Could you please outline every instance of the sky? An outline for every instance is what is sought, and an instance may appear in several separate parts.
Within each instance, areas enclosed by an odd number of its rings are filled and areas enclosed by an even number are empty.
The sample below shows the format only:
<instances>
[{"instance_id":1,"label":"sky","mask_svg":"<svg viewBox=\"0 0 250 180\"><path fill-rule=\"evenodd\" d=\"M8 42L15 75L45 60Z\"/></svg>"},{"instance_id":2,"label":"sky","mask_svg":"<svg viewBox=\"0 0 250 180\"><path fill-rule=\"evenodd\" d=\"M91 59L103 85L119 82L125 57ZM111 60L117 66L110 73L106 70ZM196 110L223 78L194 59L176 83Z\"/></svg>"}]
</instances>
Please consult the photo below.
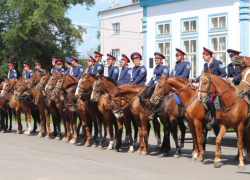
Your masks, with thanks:
<instances>
[{"instance_id":1,"label":"sky","mask_svg":"<svg viewBox=\"0 0 250 180\"><path fill-rule=\"evenodd\" d=\"M71 19L73 24L76 24L84 26L98 27L98 28L94 28L86 27L87 31L87 33L83 35L83 37L84 43L83 43L79 46L77 46L77 50L81 55L81 57L85 56L86 58L88 52L93 48L97 48L100 42L99 41L96 37L97 31L99 30L99 25L98 12L104 10L105 10L112 6L112 0L95 0L95 6L89 8L89 10L86 9L86 6L76 5L78 6L72 6L72 8L65 15ZM115 5L120 5L131 1L133 0L115 0Z\"/></svg>"}]
</instances>

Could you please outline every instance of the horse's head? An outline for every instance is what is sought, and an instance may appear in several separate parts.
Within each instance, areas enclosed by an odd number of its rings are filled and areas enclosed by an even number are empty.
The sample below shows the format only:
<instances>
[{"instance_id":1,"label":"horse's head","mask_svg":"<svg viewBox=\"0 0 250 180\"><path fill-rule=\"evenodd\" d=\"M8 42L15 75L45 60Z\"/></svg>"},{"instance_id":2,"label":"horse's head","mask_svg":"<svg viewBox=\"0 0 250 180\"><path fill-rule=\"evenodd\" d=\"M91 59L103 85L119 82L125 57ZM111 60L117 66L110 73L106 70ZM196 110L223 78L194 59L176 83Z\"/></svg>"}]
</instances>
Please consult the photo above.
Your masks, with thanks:
<instances>
[{"instance_id":1,"label":"horse's head","mask_svg":"<svg viewBox=\"0 0 250 180\"><path fill-rule=\"evenodd\" d=\"M78 85L75 93L76 98L81 98L81 96L85 93L89 92L92 88L93 83L95 79L94 78L93 76L95 75L90 75L89 73L87 74L82 75L81 79L78 81Z\"/></svg>"},{"instance_id":2,"label":"horse's head","mask_svg":"<svg viewBox=\"0 0 250 180\"><path fill-rule=\"evenodd\" d=\"M42 77L41 78L37 85L36 84L36 89L39 91L44 90L46 85L48 82L51 76L50 77L50 73L46 74Z\"/></svg>"},{"instance_id":3,"label":"horse's head","mask_svg":"<svg viewBox=\"0 0 250 180\"><path fill-rule=\"evenodd\" d=\"M93 91L92 89L91 99L96 102L97 102L99 98L101 95L102 94L104 93L107 88L105 84L104 85L104 80L103 76L100 76L96 77L96 79L93 85Z\"/></svg>"},{"instance_id":4,"label":"horse's head","mask_svg":"<svg viewBox=\"0 0 250 180\"><path fill-rule=\"evenodd\" d=\"M56 85L58 78L58 74L60 73L54 72L53 72L51 77L50 77L49 81L45 87L45 91L48 92L52 90L53 90Z\"/></svg>"},{"instance_id":5,"label":"horse's head","mask_svg":"<svg viewBox=\"0 0 250 180\"><path fill-rule=\"evenodd\" d=\"M76 102L75 93L77 86L77 84L74 85L68 88L63 92L64 100L64 105L66 110L71 112L75 112L77 109Z\"/></svg>"},{"instance_id":6,"label":"horse's head","mask_svg":"<svg viewBox=\"0 0 250 180\"><path fill-rule=\"evenodd\" d=\"M239 98L243 98L244 96L248 94L250 86L250 75L249 77L250 71L250 67L247 67L247 68L243 70L242 75L242 79L239 85L237 86L236 91L236 93L235 91L237 97Z\"/></svg>"},{"instance_id":7,"label":"horse's head","mask_svg":"<svg viewBox=\"0 0 250 180\"><path fill-rule=\"evenodd\" d=\"M199 84L198 97L198 101L204 103L206 103L207 99L209 95L215 92L215 88L212 82L211 75L211 70L209 67L207 71L208 72L202 71L202 73L200 77Z\"/></svg>"},{"instance_id":8,"label":"horse's head","mask_svg":"<svg viewBox=\"0 0 250 180\"><path fill-rule=\"evenodd\" d=\"M241 68L249 67L250 65L250 57L235 55L234 55L231 60L233 65L238 67Z\"/></svg>"},{"instance_id":9,"label":"horse's head","mask_svg":"<svg viewBox=\"0 0 250 180\"><path fill-rule=\"evenodd\" d=\"M19 99L22 95L24 92L25 91L28 89L27 83L27 79L25 80L26 79L21 79L17 81L14 93L15 100L19 100Z\"/></svg>"},{"instance_id":10,"label":"horse's head","mask_svg":"<svg viewBox=\"0 0 250 180\"><path fill-rule=\"evenodd\" d=\"M33 88L36 84L38 84L40 80L44 74L44 72L39 71L35 69L34 68L34 73L33 73L31 78L30 79L28 83L28 87L29 89Z\"/></svg>"},{"instance_id":11,"label":"horse's head","mask_svg":"<svg viewBox=\"0 0 250 180\"><path fill-rule=\"evenodd\" d=\"M55 86L53 90L53 95L56 95L53 97L57 96L62 89L66 89L66 82L65 84L66 79L65 74L61 73L58 73L57 77L57 81Z\"/></svg>"},{"instance_id":12,"label":"horse's head","mask_svg":"<svg viewBox=\"0 0 250 180\"><path fill-rule=\"evenodd\" d=\"M4 81L2 90L1 91L1 95L5 97L7 94L8 93L12 90L13 90L17 80L15 79L10 79L6 78Z\"/></svg>"},{"instance_id":13,"label":"horse's head","mask_svg":"<svg viewBox=\"0 0 250 180\"><path fill-rule=\"evenodd\" d=\"M106 101L107 99L107 102L110 108L117 119L122 118L123 116L123 111L124 111L123 107L125 107L126 103L127 105L126 101L125 101L118 97L113 97L112 95L108 95Z\"/></svg>"},{"instance_id":14,"label":"horse's head","mask_svg":"<svg viewBox=\"0 0 250 180\"><path fill-rule=\"evenodd\" d=\"M158 105L163 98L170 93L169 88L167 82L168 76L163 74L161 78L157 81L159 82L157 83L154 91L153 94L150 99L150 102L155 105Z\"/></svg>"}]
</instances>

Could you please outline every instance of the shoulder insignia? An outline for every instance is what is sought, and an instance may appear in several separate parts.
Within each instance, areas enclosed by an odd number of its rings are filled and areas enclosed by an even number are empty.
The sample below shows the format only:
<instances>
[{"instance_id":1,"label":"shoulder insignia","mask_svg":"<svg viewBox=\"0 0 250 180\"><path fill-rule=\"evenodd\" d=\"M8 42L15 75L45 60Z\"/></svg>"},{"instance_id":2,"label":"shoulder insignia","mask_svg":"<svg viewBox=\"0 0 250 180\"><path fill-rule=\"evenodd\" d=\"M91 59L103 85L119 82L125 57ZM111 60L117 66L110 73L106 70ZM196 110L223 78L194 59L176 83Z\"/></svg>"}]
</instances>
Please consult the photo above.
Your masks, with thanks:
<instances>
[{"instance_id":1,"label":"shoulder insignia","mask_svg":"<svg viewBox=\"0 0 250 180\"><path fill-rule=\"evenodd\" d=\"M130 69L126 72L129 74L131 74L131 69Z\"/></svg>"},{"instance_id":2,"label":"shoulder insignia","mask_svg":"<svg viewBox=\"0 0 250 180\"><path fill-rule=\"evenodd\" d=\"M102 68L102 66L98 66L97 69L97 70L101 70Z\"/></svg>"},{"instance_id":3,"label":"shoulder insignia","mask_svg":"<svg viewBox=\"0 0 250 180\"><path fill-rule=\"evenodd\" d=\"M140 72L143 73L146 71L145 68L141 68Z\"/></svg>"},{"instance_id":4,"label":"shoulder insignia","mask_svg":"<svg viewBox=\"0 0 250 180\"><path fill-rule=\"evenodd\" d=\"M189 63L186 65L186 69L188 69L188 71L191 67Z\"/></svg>"},{"instance_id":5,"label":"shoulder insignia","mask_svg":"<svg viewBox=\"0 0 250 180\"><path fill-rule=\"evenodd\" d=\"M168 73L168 69L166 68L164 68L163 71L164 73Z\"/></svg>"},{"instance_id":6,"label":"shoulder insignia","mask_svg":"<svg viewBox=\"0 0 250 180\"><path fill-rule=\"evenodd\" d=\"M221 65L220 63L219 68L223 69L224 68L222 63Z\"/></svg>"},{"instance_id":7,"label":"shoulder insignia","mask_svg":"<svg viewBox=\"0 0 250 180\"><path fill-rule=\"evenodd\" d=\"M78 71L83 72L83 68L79 68L81 69Z\"/></svg>"},{"instance_id":8,"label":"shoulder insignia","mask_svg":"<svg viewBox=\"0 0 250 180\"><path fill-rule=\"evenodd\" d=\"M114 70L114 73L118 73L118 69L116 67Z\"/></svg>"}]
</instances>

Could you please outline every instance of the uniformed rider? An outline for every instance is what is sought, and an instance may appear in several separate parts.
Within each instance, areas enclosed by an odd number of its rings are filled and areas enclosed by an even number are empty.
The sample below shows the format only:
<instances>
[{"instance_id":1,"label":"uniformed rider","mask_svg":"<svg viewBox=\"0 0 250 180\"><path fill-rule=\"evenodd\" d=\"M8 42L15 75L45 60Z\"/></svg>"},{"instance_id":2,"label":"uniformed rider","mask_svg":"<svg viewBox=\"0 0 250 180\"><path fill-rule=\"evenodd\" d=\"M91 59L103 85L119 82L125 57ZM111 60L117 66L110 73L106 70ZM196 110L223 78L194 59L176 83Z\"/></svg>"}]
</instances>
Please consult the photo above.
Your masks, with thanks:
<instances>
[{"instance_id":1,"label":"uniformed rider","mask_svg":"<svg viewBox=\"0 0 250 180\"><path fill-rule=\"evenodd\" d=\"M8 78L11 79L17 79L18 77L17 78L17 73L15 69L14 68L14 62L10 61L8 61L8 69L9 67Z\"/></svg>"},{"instance_id":2,"label":"uniformed rider","mask_svg":"<svg viewBox=\"0 0 250 180\"><path fill-rule=\"evenodd\" d=\"M56 72L61 73L65 73L65 70L61 67L63 67L63 61L61 59L57 59L59 60L56 60L56 64L57 68Z\"/></svg>"},{"instance_id":3,"label":"uniformed rider","mask_svg":"<svg viewBox=\"0 0 250 180\"><path fill-rule=\"evenodd\" d=\"M57 70L56 61L58 58L56 56L52 56L52 64L53 68L51 69L51 73L52 73Z\"/></svg>"},{"instance_id":4,"label":"uniformed rider","mask_svg":"<svg viewBox=\"0 0 250 180\"><path fill-rule=\"evenodd\" d=\"M119 73L119 69L116 65L115 67L114 65L116 58L110 54L107 54L108 60L107 58L108 70L108 77L111 78L116 81L118 80Z\"/></svg>"},{"instance_id":5,"label":"uniformed rider","mask_svg":"<svg viewBox=\"0 0 250 180\"><path fill-rule=\"evenodd\" d=\"M104 72L104 67L101 61L103 55L100 53L95 51L94 53L95 55L95 60L96 62L93 68L93 74L95 74L99 73L99 75L103 74Z\"/></svg>"},{"instance_id":6,"label":"uniformed rider","mask_svg":"<svg viewBox=\"0 0 250 180\"><path fill-rule=\"evenodd\" d=\"M65 57L65 67L67 67L67 71L66 69L65 74L69 74L72 75L73 73L73 69L72 65L71 58L67 57Z\"/></svg>"},{"instance_id":7,"label":"uniformed rider","mask_svg":"<svg viewBox=\"0 0 250 180\"><path fill-rule=\"evenodd\" d=\"M78 64L80 60L76 57L74 56L72 56L71 59L73 67L73 76L78 78L79 79L80 79L82 75L84 70L82 66L79 64Z\"/></svg>"},{"instance_id":8,"label":"uniformed rider","mask_svg":"<svg viewBox=\"0 0 250 180\"><path fill-rule=\"evenodd\" d=\"M227 68L228 72L227 77L234 85L239 85L240 82L242 78L242 69L233 65L231 62L230 64L228 64ZM235 50L229 49L226 51L230 54L229 55L231 61L232 59L235 55L239 55L241 52Z\"/></svg>"},{"instance_id":9,"label":"uniformed rider","mask_svg":"<svg viewBox=\"0 0 250 180\"><path fill-rule=\"evenodd\" d=\"M131 59L133 60L134 66L132 69L132 75L131 82L132 84L136 84L144 86L146 81L147 75L147 71L145 66L144 65L140 65L140 61L142 58L141 54L137 52L135 52L131 54Z\"/></svg>"},{"instance_id":10,"label":"uniformed rider","mask_svg":"<svg viewBox=\"0 0 250 180\"><path fill-rule=\"evenodd\" d=\"M164 74L165 75L169 75L169 70L167 66L163 65L163 59L165 59L165 57L160 53L156 52L154 53L156 66L154 70L154 75L149 82L148 85L153 85L151 84L157 83L158 79Z\"/></svg>"},{"instance_id":11,"label":"uniformed rider","mask_svg":"<svg viewBox=\"0 0 250 180\"><path fill-rule=\"evenodd\" d=\"M118 82L120 84L130 83L131 79L131 68L128 67L128 63L130 63L130 61L128 57L124 54L122 54L122 58L120 62L120 65L122 69L121 70Z\"/></svg>"},{"instance_id":12,"label":"uniformed rider","mask_svg":"<svg viewBox=\"0 0 250 180\"><path fill-rule=\"evenodd\" d=\"M226 76L226 72L224 67L223 66L222 62L219 60L214 59L212 56L213 52L210 50L204 47L203 48L203 58L205 62L204 67L204 72L208 72L207 71L209 67L211 70L211 74L214 75L219 76L225 78ZM216 115L216 111L215 106L213 100L214 102L214 97L215 93L213 93L207 100L207 104L209 112L210 110L212 120L208 123L211 125L213 125L217 123ZM196 78L196 82L199 82L200 76Z\"/></svg>"},{"instance_id":13,"label":"uniformed rider","mask_svg":"<svg viewBox=\"0 0 250 180\"><path fill-rule=\"evenodd\" d=\"M185 60L184 59L184 55L186 55L183 51L177 48L176 49L176 62L175 66L170 75L170 77L178 76L183 78L187 78L188 80L189 76L191 67L190 65L190 62L189 62Z\"/></svg>"},{"instance_id":14,"label":"uniformed rider","mask_svg":"<svg viewBox=\"0 0 250 180\"><path fill-rule=\"evenodd\" d=\"M28 68L30 68L30 64L26 62L23 63L24 69L23 68L24 74L24 79L30 79L33 73L33 71Z\"/></svg>"},{"instance_id":15,"label":"uniformed rider","mask_svg":"<svg viewBox=\"0 0 250 180\"><path fill-rule=\"evenodd\" d=\"M42 63L40 61L36 60L35 61L35 69L37 69L37 70L42 72L42 66L41 68Z\"/></svg>"},{"instance_id":16,"label":"uniformed rider","mask_svg":"<svg viewBox=\"0 0 250 180\"><path fill-rule=\"evenodd\" d=\"M95 63L95 59L91 56L89 56L89 60L87 61L88 65L88 68L86 69L86 73L90 73L93 74L93 70Z\"/></svg>"}]
</instances>

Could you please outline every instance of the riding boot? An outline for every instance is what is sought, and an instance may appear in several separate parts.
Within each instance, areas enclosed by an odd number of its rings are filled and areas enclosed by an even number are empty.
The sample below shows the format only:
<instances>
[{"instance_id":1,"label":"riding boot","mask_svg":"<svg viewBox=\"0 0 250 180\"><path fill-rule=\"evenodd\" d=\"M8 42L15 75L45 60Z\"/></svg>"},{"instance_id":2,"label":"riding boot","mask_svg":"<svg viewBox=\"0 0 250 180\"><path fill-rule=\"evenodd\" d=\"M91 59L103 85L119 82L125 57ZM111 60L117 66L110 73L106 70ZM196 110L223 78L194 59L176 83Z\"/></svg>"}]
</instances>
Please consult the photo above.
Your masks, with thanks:
<instances>
[{"instance_id":1,"label":"riding boot","mask_svg":"<svg viewBox=\"0 0 250 180\"><path fill-rule=\"evenodd\" d=\"M209 110L211 114L211 121L207 124L211 125L215 125L217 123L216 114L216 110L213 102L207 102L207 105Z\"/></svg>"}]
</instances>

